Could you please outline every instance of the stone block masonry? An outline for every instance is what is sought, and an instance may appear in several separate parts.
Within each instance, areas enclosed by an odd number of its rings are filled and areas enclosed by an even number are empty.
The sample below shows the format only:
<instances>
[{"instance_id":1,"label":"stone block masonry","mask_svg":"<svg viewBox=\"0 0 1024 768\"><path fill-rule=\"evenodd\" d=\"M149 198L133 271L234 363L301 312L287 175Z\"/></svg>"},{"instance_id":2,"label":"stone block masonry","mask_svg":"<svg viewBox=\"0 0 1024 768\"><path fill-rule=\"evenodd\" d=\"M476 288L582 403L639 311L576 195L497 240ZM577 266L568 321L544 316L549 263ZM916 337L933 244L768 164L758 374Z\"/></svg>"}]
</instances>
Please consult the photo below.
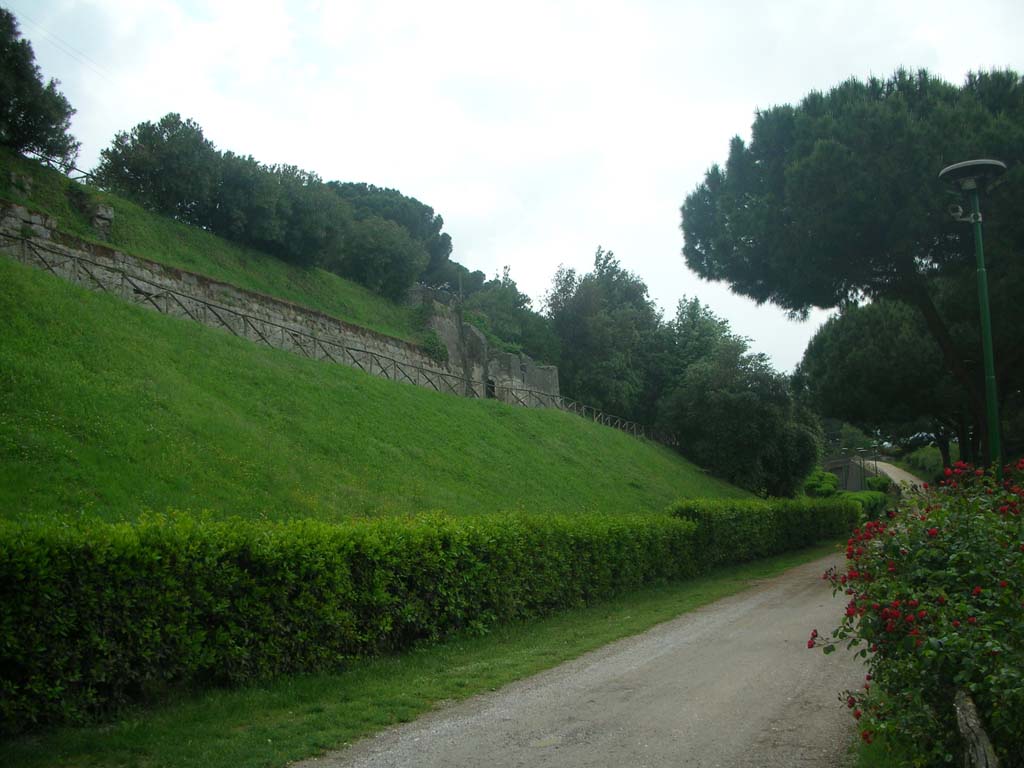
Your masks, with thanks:
<instances>
[{"instance_id":1,"label":"stone block masonry","mask_svg":"<svg viewBox=\"0 0 1024 768\"><path fill-rule=\"evenodd\" d=\"M55 219L14 204L0 200L0 252L88 288L113 294L129 302L226 330L236 336L313 358L348 365L372 374L462 396L497 397L509 403L531 406L561 407L556 368L535 365L527 358L491 361L485 340L476 328L463 324L453 308L436 302L430 323L448 349L449 362L441 365L414 344L344 322L320 312L90 242L62 233ZM105 224L112 217L103 211Z\"/></svg>"}]
</instances>

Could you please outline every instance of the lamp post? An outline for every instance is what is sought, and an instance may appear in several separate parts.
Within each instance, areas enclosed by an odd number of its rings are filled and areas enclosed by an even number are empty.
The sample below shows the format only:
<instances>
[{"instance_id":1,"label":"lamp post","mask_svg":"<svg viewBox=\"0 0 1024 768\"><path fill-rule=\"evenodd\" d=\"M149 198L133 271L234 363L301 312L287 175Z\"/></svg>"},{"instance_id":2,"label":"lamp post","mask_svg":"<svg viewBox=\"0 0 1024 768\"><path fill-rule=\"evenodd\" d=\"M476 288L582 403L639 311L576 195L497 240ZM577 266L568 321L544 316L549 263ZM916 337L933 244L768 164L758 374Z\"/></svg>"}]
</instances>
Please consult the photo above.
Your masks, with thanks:
<instances>
[{"instance_id":1,"label":"lamp post","mask_svg":"<svg viewBox=\"0 0 1024 768\"><path fill-rule=\"evenodd\" d=\"M972 223L977 267L978 293L982 332L988 436L989 459L995 466L998 480L1002 481L1002 466L1000 432L987 278L983 246L979 193L979 182L995 179L1006 171L1006 165L1000 161L989 159L978 159L953 164L940 171L939 178L956 186L969 200L971 211L966 217L960 206L951 206L950 212L956 220Z\"/></svg>"}]
</instances>

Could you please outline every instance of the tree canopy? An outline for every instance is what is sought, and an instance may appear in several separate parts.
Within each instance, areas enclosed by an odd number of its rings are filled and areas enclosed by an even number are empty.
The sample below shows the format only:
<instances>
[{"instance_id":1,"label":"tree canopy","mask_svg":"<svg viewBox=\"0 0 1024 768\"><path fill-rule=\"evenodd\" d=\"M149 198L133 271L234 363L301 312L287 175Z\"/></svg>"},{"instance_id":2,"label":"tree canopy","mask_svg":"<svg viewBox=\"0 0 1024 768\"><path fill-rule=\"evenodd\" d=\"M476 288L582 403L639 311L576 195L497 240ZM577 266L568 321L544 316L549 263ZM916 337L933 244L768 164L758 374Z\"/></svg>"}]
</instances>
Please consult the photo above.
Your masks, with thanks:
<instances>
[{"instance_id":1,"label":"tree canopy","mask_svg":"<svg viewBox=\"0 0 1024 768\"><path fill-rule=\"evenodd\" d=\"M439 270L458 268L449 261L451 238L441 231L443 220L429 207L397 191L364 184L324 183L317 174L289 165L264 165L252 157L218 150L196 122L171 112L155 123L144 122L116 135L110 147L104 149L94 175L100 186L126 195L148 209L162 213L264 251L290 263L326 268L391 298L398 298L436 262Z\"/></svg>"},{"instance_id":2,"label":"tree canopy","mask_svg":"<svg viewBox=\"0 0 1024 768\"><path fill-rule=\"evenodd\" d=\"M225 215L224 206L218 212L216 199L221 187L221 157L213 143L205 138L201 127L191 119L182 120L178 113L169 113L155 123L147 121L138 124L129 131L117 133L110 146L101 151L101 162L93 173L96 183L133 199L148 209L173 216L181 221L207 227Z\"/></svg>"},{"instance_id":3,"label":"tree canopy","mask_svg":"<svg viewBox=\"0 0 1024 768\"><path fill-rule=\"evenodd\" d=\"M651 347L651 336L659 329L660 313L648 296L648 288L638 276L622 268L612 252L597 248L593 271L581 276L574 271L559 268L546 299L547 315L561 344L559 376L562 387L575 398L615 414L643 421L640 395L643 390L644 358Z\"/></svg>"},{"instance_id":4,"label":"tree canopy","mask_svg":"<svg viewBox=\"0 0 1024 768\"><path fill-rule=\"evenodd\" d=\"M466 298L464 304L464 317L491 337L490 341L515 351L521 351L537 361L552 364L559 363L559 342L547 318L534 311L531 298L519 290L515 281L511 278L509 266L505 266L501 274L486 282Z\"/></svg>"},{"instance_id":5,"label":"tree canopy","mask_svg":"<svg viewBox=\"0 0 1024 768\"><path fill-rule=\"evenodd\" d=\"M675 316L666 322L648 295L648 288L638 276L622 268L612 252L598 248L592 271L580 276L573 270L559 269L546 299L546 311L560 344L560 381L563 393L616 414L651 425L664 434L675 436L680 451L693 461L736 484L761 493L791 495L817 461L821 432L816 417L795 401L787 378L772 369L766 356L750 352L747 340L732 333L729 324L693 297L680 302Z\"/></svg>"},{"instance_id":6,"label":"tree canopy","mask_svg":"<svg viewBox=\"0 0 1024 768\"><path fill-rule=\"evenodd\" d=\"M849 305L820 328L809 343L795 377L808 392L816 408L826 416L843 420L871 434L881 435L895 444L919 432L935 433L947 446L950 435L965 435L969 422L964 421L962 388L945 369L936 343L928 333L919 313L904 303L888 300L881 300L865 305Z\"/></svg>"},{"instance_id":7,"label":"tree canopy","mask_svg":"<svg viewBox=\"0 0 1024 768\"><path fill-rule=\"evenodd\" d=\"M735 291L800 315L812 307L829 308L868 298L893 298L918 309L950 372L963 386L980 429L984 429L980 374L963 363L971 357L951 331L951 317L943 315L936 303L937 280L961 274L973 260L971 230L947 215L948 191L936 174L945 166L964 159L996 156L1011 167L1000 188L985 198L987 251L992 265L1019 259L1024 241L1018 213L1024 200L1024 84L1015 71L996 71L970 75L960 88L922 72L899 71L890 79L849 80L826 93L812 92L797 105L778 106L756 113L750 143L734 137L725 167L712 166L681 208L686 263L704 278L727 281ZM970 349L977 345L977 325L974 321Z\"/></svg>"},{"instance_id":8,"label":"tree canopy","mask_svg":"<svg viewBox=\"0 0 1024 768\"><path fill-rule=\"evenodd\" d=\"M70 167L77 157L80 145L69 132L71 116L76 112L58 89L59 82L53 79L44 85L31 44L21 38L16 19L10 11L0 7L0 143L20 153L30 151L54 160L64 168Z\"/></svg>"},{"instance_id":9,"label":"tree canopy","mask_svg":"<svg viewBox=\"0 0 1024 768\"><path fill-rule=\"evenodd\" d=\"M413 239L420 243L428 255L429 261L423 268L427 276L442 273L452 251L452 241L447 233L442 232L444 221L431 207L414 198L404 195L397 190L377 187L373 184L331 181L327 184L334 192L351 205L357 219L377 217L391 221L402 226Z\"/></svg>"}]
</instances>

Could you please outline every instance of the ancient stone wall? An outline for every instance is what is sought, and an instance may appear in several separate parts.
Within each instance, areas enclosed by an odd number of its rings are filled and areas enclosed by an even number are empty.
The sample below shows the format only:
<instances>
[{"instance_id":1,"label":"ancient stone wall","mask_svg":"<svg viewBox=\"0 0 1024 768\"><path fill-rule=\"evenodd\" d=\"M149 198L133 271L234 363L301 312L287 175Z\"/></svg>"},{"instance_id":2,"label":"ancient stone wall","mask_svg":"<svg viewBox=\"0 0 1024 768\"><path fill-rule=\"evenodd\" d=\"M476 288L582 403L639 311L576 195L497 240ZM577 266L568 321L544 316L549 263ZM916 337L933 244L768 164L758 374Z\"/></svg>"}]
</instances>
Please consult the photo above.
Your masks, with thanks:
<instances>
[{"instance_id":1,"label":"ancient stone wall","mask_svg":"<svg viewBox=\"0 0 1024 768\"><path fill-rule=\"evenodd\" d=\"M91 289L112 293L128 301L223 329L250 340L316 358L353 366L374 374L463 396L496 398L519 405L559 407L557 370L550 366L537 366L524 355L491 355L484 335L463 321L456 305L442 297L419 291L414 300L431 302L430 325L448 350L448 363L439 363L414 344L341 321L320 312L93 243L62 233L52 218L0 200L0 252ZM107 225L111 216L104 210L96 215Z\"/></svg>"},{"instance_id":2,"label":"ancient stone wall","mask_svg":"<svg viewBox=\"0 0 1024 768\"><path fill-rule=\"evenodd\" d=\"M532 407L561 407L557 366L538 364L525 354L491 349L484 334L473 325L463 322L457 298L450 293L417 285L409 294L409 301L415 305L427 305L431 307L429 324L448 349L450 362L457 361L468 379L487 382L486 395L507 403Z\"/></svg>"}]
</instances>

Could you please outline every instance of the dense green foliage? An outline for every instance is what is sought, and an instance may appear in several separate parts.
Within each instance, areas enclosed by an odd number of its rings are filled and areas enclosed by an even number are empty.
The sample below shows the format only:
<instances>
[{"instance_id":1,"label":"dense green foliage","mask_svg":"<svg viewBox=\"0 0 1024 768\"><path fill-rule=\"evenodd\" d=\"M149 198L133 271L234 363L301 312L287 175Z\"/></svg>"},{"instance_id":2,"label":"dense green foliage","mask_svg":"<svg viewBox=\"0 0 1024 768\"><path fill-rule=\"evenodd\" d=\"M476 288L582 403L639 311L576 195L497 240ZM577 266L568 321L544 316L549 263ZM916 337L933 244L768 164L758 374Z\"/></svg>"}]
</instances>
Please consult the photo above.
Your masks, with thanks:
<instances>
[{"instance_id":1,"label":"dense green foliage","mask_svg":"<svg viewBox=\"0 0 1024 768\"><path fill-rule=\"evenodd\" d=\"M289 165L263 165L252 157L217 150L195 122L172 112L155 123L146 121L116 135L110 147L103 150L93 178L103 188L129 197L147 209L202 228L294 264L320 267L354 280L390 298L400 298L411 284L431 269L442 273L451 251L451 237L440 232L443 222L429 207L398 192L361 184L324 183L317 175Z\"/></svg>"},{"instance_id":2,"label":"dense green foliage","mask_svg":"<svg viewBox=\"0 0 1024 768\"><path fill-rule=\"evenodd\" d=\"M863 305L848 305L824 323L809 343L795 377L800 387L822 413L851 423L896 445L922 433L932 434L946 466L951 465L950 446L954 442L966 447L965 456L978 455L980 433L974 430L965 390L943 366L941 353L919 312L904 302L882 299ZM1019 295L1020 287L1004 272L991 293L1001 298L997 338L1001 339L998 390L1004 442L1013 451L1022 443L1024 419L1020 389L1011 372L1020 370L1019 329L1024 321L1018 306L1010 306L1010 295ZM943 313L959 319L951 328L966 356L971 346L971 324L964 322L965 315L976 312L976 307L955 307L949 287L936 298ZM960 287L971 296L972 284Z\"/></svg>"},{"instance_id":3,"label":"dense green foliage","mask_svg":"<svg viewBox=\"0 0 1024 768\"><path fill-rule=\"evenodd\" d=\"M804 480L803 491L807 496L818 498L826 498L834 496L838 493L838 477L834 473L826 471L822 467L818 467Z\"/></svg>"},{"instance_id":4,"label":"dense green foliage","mask_svg":"<svg viewBox=\"0 0 1024 768\"><path fill-rule=\"evenodd\" d=\"M497 622L530 617L592 601L651 581L689 577L699 572L704 554L693 548L694 524L664 516L507 516L456 520L439 516L339 526L309 521L273 524L262 521L205 522L190 516L145 519L136 524L4 526L0 531L0 590L5 608L0 627L5 660L0 688L0 719L8 730L39 722L77 719L182 682L234 684L280 673L332 668L352 657L399 649L467 627L482 630Z\"/></svg>"},{"instance_id":5,"label":"dense green foliage","mask_svg":"<svg viewBox=\"0 0 1024 768\"><path fill-rule=\"evenodd\" d=\"M305 758L313 758L455 701L494 690L694 610L835 551L832 543L764 560L720 569L694 579L646 586L594 604L524 621L498 625L484 635L465 631L442 642L419 645L410 652L353 660L340 669L316 674L284 676L239 688L210 689L173 696L158 706L130 707L115 719L88 726L65 726L0 740L0 765L39 768L62 766L145 766L149 768L262 768L291 765Z\"/></svg>"},{"instance_id":6,"label":"dense green foliage","mask_svg":"<svg viewBox=\"0 0 1024 768\"><path fill-rule=\"evenodd\" d=\"M840 501L786 501L679 504L672 515L506 515L458 519L439 515L337 525L319 522L214 521L189 515L149 516L131 524L0 524L0 598L5 606L0 629L5 658L0 681L0 714L8 732L48 721L76 721L134 700L150 698L176 684L234 684L282 673L335 668L351 658L399 649L466 629L482 632L493 625L592 602L644 584L691 577L721 564L741 562L803 547L837 534L855 519L858 505Z\"/></svg>"},{"instance_id":7,"label":"dense green foliage","mask_svg":"<svg viewBox=\"0 0 1024 768\"><path fill-rule=\"evenodd\" d=\"M841 625L824 645L828 652L842 641L867 661L870 684L849 694L848 702L867 742L882 733L892 746L911 756L908 764L932 766L954 763L961 748L954 703L959 690L972 697L1003 766L1024 766L1024 614L1024 526L1021 514L1024 459L1009 470L1002 486L992 476L957 462L937 489L904 497L899 507L854 529L847 548L848 567L830 574L835 590L850 597Z\"/></svg>"},{"instance_id":8,"label":"dense green foliage","mask_svg":"<svg viewBox=\"0 0 1024 768\"><path fill-rule=\"evenodd\" d=\"M868 433L884 435L891 443L922 431L942 433L948 437L962 422L963 413L956 407L962 398L951 375L943 368L940 348L930 336L921 315L907 304L884 299L867 304L847 306L821 326L809 343L797 373L820 412L855 425Z\"/></svg>"},{"instance_id":9,"label":"dense green foliage","mask_svg":"<svg viewBox=\"0 0 1024 768\"><path fill-rule=\"evenodd\" d=\"M546 298L547 313L560 344L560 382L564 391L572 397L610 412L646 423L653 423L652 414L641 409L651 407L644 390L646 367L652 348L652 341L660 326L660 313L648 295L648 288L638 276L624 269L611 251L597 248L593 271L579 276L575 270L560 268L555 275L552 288Z\"/></svg>"},{"instance_id":10,"label":"dense green foliage","mask_svg":"<svg viewBox=\"0 0 1024 768\"><path fill-rule=\"evenodd\" d=\"M884 511L889 499L886 493L876 490L864 490L860 491L841 491L840 498L858 503L866 516L876 516L881 515Z\"/></svg>"},{"instance_id":11,"label":"dense green foliage","mask_svg":"<svg viewBox=\"0 0 1024 768\"><path fill-rule=\"evenodd\" d=\"M817 461L821 430L816 418L794 401L788 380L771 368L766 356L749 352L747 340L732 334L728 324L695 299L681 300L674 318L666 323L648 296L647 286L635 275L622 268L612 253L598 248L593 271L581 276L570 270L559 270L547 299L547 311L560 344L560 381L563 393L613 413L653 426L661 432L676 438L681 453L729 481L755 491L778 496L792 495Z\"/></svg>"},{"instance_id":12,"label":"dense green foliage","mask_svg":"<svg viewBox=\"0 0 1024 768\"><path fill-rule=\"evenodd\" d=\"M142 508L210 508L218 515L319 518L335 520L442 509L454 514L475 515L518 509L540 512L659 511L678 497L746 494L705 474L666 448L589 422L571 414L454 397L261 347L207 327L167 317L74 286L30 268L0 258L0 462L0 515L68 517L84 512L110 519L133 518Z\"/></svg>"},{"instance_id":13,"label":"dense green foliage","mask_svg":"<svg viewBox=\"0 0 1024 768\"><path fill-rule=\"evenodd\" d=\"M333 192L350 204L357 219L362 220L376 218L392 222L402 227L409 237L423 248L428 257L427 263L420 268L425 281L434 284L449 281L452 275L449 259L452 251L452 242L450 236L442 231L444 224L442 217L434 212L432 208L393 189L381 188L365 183L346 183L334 181L327 185ZM463 288L468 292L476 291L483 279L483 273L476 272Z\"/></svg>"},{"instance_id":14,"label":"dense green foliage","mask_svg":"<svg viewBox=\"0 0 1024 768\"><path fill-rule=\"evenodd\" d=\"M708 565L741 562L766 557L840 535L856 521L861 509L861 505L848 498L831 499L712 500L708 499L692 499L680 501L670 511L675 516L698 523L695 535L699 550Z\"/></svg>"},{"instance_id":15,"label":"dense green foliage","mask_svg":"<svg viewBox=\"0 0 1024 768\"><path fill-rule=\"evenodd\" d=\"M892 482L888 476L884 474L878 474L880 475L868 476L865 481L868 490L886 493L892 485Z\"/></svg>"},{"instance_id":16,"label":"dense green foliage","mask_svg":"<svg viewBox=\"0 0 1024 768\"><path fill-rule=\"evenodd\" d=\"M734 137L725 168L714 165L683 206L684 253L689 266L706 278L727 281L735 291L801 314L812 306L830 308L869 298L901 300L918 312L941 355L942 363L961 389L961 398L976 434L984 435L985 426L981 365L964 362L978 359L979 324L973 275L973 242L970 228L947 215L949 196L937 173L952 162L981 157L996 157L1011 167L999 189L984 197L986 254L989 261L998 372L1004 396L1019 399L1022 374L1019 338L1024 231L1019 214L1024 196L1024 81L1012 70L972 74L960 88L925 73L900 71L889 79L849 80L826 93L812 92L797 105L780 106L757 112L749 145Z\"/></svg>"},{"instance_id":17,"label":"dense green foliage","mask_svg":"<svg viewBox=\"0 0 1024 768\"><path fill-rule=\"evenodd\" d=\"M958 446L954 443L951 447L950 461L947 461L938 447L929 445L918 447L904 454L897 462L907 470L927 481L936 481L941 479L944 468L950 466L955 462L961 460L958 450Z\"/></svg>"},{"instance_id":18,"label":"dense green foliage","mask_svg":"<svg viewBox=\"0 0 1024 768\"><path fill-rule=\"evenodd\" d=\"M464 301L464 317L483 331L492 345L511 350L524 352L532 358L545 363L556 364L561 360L559 341L548 319L533 311L531 298L520 292L514 280L510 276L509 268L505 267L502 274L486 282Z\"/></svg>"},{"instance_id":19,"label":"dense green foliage","mask_svg":"<svg viewBox=\"0 0 1024 768\"><path fill-rule=\"evenodd\" d=\"M44 86L31 44L26 40L22 40L14 14L0 7L0 144L17 152L34 152L48 157L65 167L71 166L76 159L80 145L69 132L71 117L75 111L61 92L57 90L58 82L52 79Z\"/></svg>"}]
</instances>

